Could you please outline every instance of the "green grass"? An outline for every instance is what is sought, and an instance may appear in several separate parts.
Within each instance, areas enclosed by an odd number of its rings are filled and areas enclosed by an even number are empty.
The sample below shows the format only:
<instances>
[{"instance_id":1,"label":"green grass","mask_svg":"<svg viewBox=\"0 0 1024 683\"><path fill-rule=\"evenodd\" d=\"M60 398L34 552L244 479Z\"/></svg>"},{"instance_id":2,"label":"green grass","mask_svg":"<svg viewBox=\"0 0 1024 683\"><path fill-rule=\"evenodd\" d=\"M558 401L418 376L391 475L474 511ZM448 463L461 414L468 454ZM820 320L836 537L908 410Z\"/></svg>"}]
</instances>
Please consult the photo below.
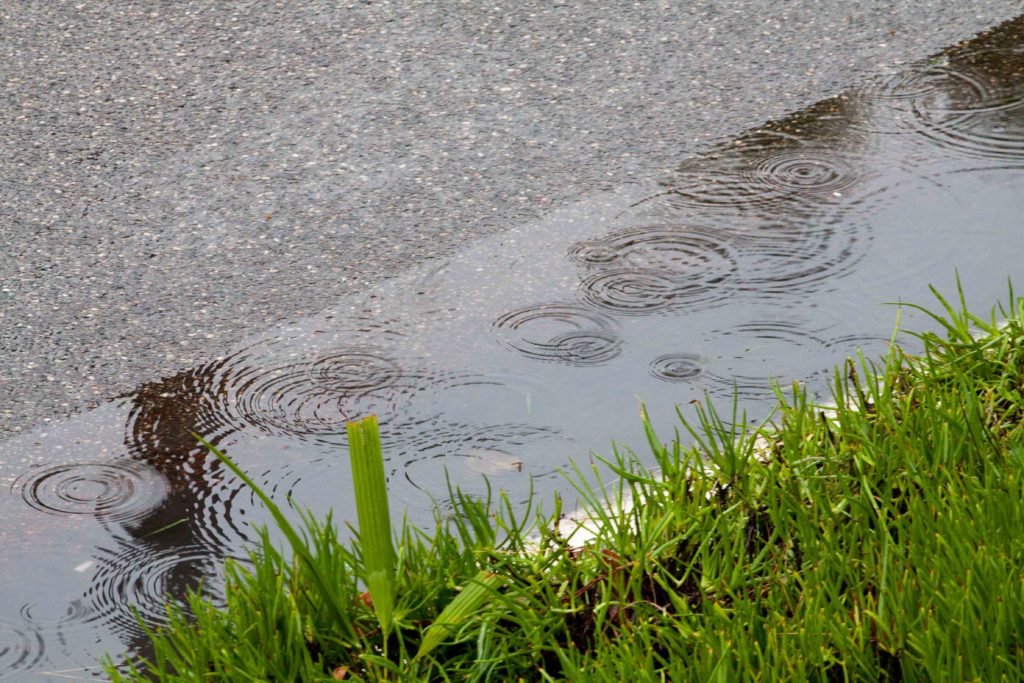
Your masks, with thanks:
<instances>
[{"instance_id":1,"label":"green grass","mask_svg":"<svg viewBox=\"0 0 1024 683\"><path fill-rule=\"evenodd\" d=\"M387 516L386 502L371 513L376 535L341 544L330 519L305 518L301 529L284 529L292 552L286 556L263 534L250 567L228 564L226 607L216 608L198 595L191 597L191 617L171 607L171 624L152 634L156 656L126 675L109 670L115 682L151 676L166 681L472 680L699 681L1024 681L1024 303L1011 293L1002 326L941 300L943 334L918 334L925 352L912 356L894 345L885 359L848 361L835 370L833 409L817 405L799 388L779 392L780 406L768 424L746 428L740 415L726 423L708 406L681 417L682 435L664 444L644 420L660 475L654 478L628 449L612 452L606 475L619 481L609 506L577 474L570 479L589 499L599 532L585 547L575 547L555 531L552 517L528 525L500 495L484 503L459 495L458 515L438 518L429 534L403 526L393 540L379 525ZM354 449L374 451L373 444L356 438Z\"/></svg>"}]
</instances>

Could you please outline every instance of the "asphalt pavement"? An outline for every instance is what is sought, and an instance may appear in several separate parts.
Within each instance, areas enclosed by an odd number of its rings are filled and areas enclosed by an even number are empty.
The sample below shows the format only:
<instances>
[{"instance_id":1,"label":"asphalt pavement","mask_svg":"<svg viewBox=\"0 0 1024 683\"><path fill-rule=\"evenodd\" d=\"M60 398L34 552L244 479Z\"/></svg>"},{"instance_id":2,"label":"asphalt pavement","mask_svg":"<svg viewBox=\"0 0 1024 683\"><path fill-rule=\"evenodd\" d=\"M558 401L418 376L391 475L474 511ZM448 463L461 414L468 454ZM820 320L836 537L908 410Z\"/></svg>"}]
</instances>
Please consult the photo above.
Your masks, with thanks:
<instances>
[{"instance_id":1,"label":"asphalt pavement","mask_svg":"<svg viewBox=\"0 0 1024 683\"><path fill-rule=\"evenodd\" d=\"M973 2L820 0L614 3L494 2L149 1L120 2L6 0L0 6L0 418L0 436L57 419L214 356L228 345L273 323L323 310L417 262L453 253L471 241L540 217L559 205L635 180L649 179L712 143L841 91L871 75L888 72L1022 13L1020 0L982 0Z\"/></svg>"}]
</instances>

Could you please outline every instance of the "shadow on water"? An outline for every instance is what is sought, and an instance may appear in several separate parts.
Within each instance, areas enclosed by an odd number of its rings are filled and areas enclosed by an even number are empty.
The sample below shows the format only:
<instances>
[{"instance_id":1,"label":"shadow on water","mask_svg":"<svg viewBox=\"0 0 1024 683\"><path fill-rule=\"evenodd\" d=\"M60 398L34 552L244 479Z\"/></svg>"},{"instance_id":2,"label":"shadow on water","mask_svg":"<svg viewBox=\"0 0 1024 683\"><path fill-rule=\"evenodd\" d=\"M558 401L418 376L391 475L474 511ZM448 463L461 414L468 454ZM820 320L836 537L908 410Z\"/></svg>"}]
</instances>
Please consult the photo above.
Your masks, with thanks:
<instances>
[{"instance_id":1,"label":"shadow on water","mask_svg":"<svg viewBox=\"0 0 1024 683\"><path fill-rule=\"evenodd\" d=\"M4 502L6 559L0 560L7 589L0 604L0 677L66 668L85 678L102 651L145 652L145 640L131 610L153 624L162 621L164 594L178 598L198 586L217 597L217 566L251 540L250 522L267 522L264 510L192 439L195 431L234 456L279 501L335 509L340 520L354 520L344 453L344 421L373 412L381 417L391 493L417 524L429 524L432 502L448 508L446 479L474 495L486 495L484 475L522 504L533 485L543 501L560 485L556 470L591 451L608 452L608 439L641 444L635 396L648 400L656 422L671 421L672 407L709 395L763 416L770 410L773 382L800 381L820 391L833 364L862 347L869 357L884 350L896 312L876 308L880 301L928 301L927 283L949 290L957 268L969 294L986 306L1002 294L1006 278L1024 279L1012 246L1019 238L1024 184L1024 17L895 74L890 74L688 159L652 187L631 187L572 206L535 226L512 230L427 271L389 282L350 306L272 330L206 365L140 387L133 395L53 429L0 444L0 470L12 493Z\"/></svg>"}]
</instances>

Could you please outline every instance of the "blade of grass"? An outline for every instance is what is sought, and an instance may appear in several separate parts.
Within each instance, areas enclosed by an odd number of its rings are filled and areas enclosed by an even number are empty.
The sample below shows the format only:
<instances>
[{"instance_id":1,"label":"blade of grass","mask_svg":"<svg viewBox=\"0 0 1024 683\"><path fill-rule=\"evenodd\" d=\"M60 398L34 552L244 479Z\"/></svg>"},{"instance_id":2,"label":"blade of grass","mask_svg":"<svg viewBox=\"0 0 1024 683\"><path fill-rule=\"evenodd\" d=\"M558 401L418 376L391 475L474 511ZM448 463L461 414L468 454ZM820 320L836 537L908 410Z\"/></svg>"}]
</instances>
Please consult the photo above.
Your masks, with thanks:
<instances>
[{"instance_id":1,"label":"blade of grass","mask_svg":"<svg viewBox=\"0 0 1024 683\"><path fill-rule=\"evenodd\" d=\"M384 466L377 420L375 416L369 416L361 421L348 423L347 428L351 457L353 482L367 584L380 625L386 637L390 634L393 623L396 594L395 568L396 556L391 537L391 528Z\"/></svg>"},{"instance_id":2,"label":"blade of grass","mask_svg":"<svg viewBox=\"0 0 1024 683\"><path fill-rule=\"evenodd\" d=\"M477 611L504 581L502 576L483 570L481 570L452 602L448 604L427 631L414 659L423 657L443 642L451 632Z\"/></svg>"}]
</instances>

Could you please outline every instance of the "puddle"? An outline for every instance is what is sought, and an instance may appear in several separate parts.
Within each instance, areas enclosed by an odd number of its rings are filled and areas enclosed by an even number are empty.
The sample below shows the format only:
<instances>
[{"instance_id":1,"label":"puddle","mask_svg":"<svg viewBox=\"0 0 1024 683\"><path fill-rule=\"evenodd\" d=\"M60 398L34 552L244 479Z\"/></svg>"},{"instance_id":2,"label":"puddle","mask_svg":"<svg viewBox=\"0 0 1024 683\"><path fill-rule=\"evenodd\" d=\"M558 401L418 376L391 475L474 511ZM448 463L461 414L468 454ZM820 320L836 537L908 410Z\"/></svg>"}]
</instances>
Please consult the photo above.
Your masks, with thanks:
<instances>
[{"instance_id":1,"label":"puddle","mask_svg":"<svg viewBox=\"0 0 1024 683\"><path fill-rule=\"evenodd\" d=\"M447 481L475 496L487 495L484 476L522 506L532 488L545 505L563 485L558 473L573 458L585 464L590 452L610 453L610 439L642 446L637 396L647 402L656 425L667 435L674 423L674 407L709 395L725 407L734 393L755 419L771 406L773 383L798 381L820 391L835 364L861 347L869 357L884 352L897 312L879 302L930 302L928 283L952 294L957 271L974 306L986 307L1004 295L1007 277L1024 282L1018 248L1024 202L1024 47L1023 18L926 61L721 144L700 157L688 159L654 186L630 186L578 202L540 221L477 244L455 258L407 274L329 312L265 331L208 364L141 386L133 394L75 418L0 444L3 591L0 601L0 678L92 667L100 654L145 651L145 640L131 609L159 624L164 593L179 597L198 584L216 599L218 565L254 539L250 524L270 521L258 502L192 440L194 430L230 454L284 506L294 500L321 512L333 507L342 523L356 518L345 457L345 419L379 414L394 506L416 524L429 525L433 502L450 510ZM904 309L903 325L918 328L929 324L923 316ZM91 668L74 673L81 678L100 675Z\"/></svg>"}]
</instances>

